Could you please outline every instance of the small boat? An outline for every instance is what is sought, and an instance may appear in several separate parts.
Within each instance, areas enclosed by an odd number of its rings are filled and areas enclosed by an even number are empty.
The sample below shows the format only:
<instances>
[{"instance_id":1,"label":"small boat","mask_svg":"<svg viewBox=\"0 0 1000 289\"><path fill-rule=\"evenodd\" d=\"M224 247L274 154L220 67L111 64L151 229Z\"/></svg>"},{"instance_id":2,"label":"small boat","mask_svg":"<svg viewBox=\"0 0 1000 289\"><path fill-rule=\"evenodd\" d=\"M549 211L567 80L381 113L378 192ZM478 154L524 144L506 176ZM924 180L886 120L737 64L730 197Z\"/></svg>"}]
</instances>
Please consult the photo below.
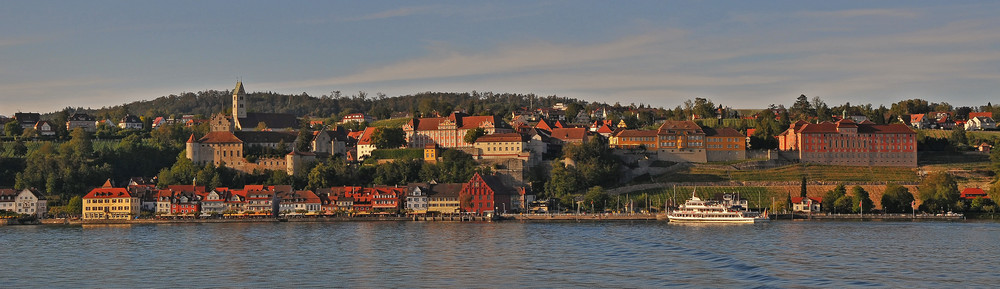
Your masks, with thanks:
<instances>
[{"instance_id":1,"label":"small boat","mask_svg":"<svg viewBox=\"0 0 1000 289\"><path fill-rule=\"evenodd\" d=\"M692 198L688 200L677 209L672 211L667 214L669 222L690 223L756 223L768 221L767 215L747 210L738 200L734 201L731 195L726 197L723 201L715 201L703 200L692 194Z\"/></svg>"}]
</instances>

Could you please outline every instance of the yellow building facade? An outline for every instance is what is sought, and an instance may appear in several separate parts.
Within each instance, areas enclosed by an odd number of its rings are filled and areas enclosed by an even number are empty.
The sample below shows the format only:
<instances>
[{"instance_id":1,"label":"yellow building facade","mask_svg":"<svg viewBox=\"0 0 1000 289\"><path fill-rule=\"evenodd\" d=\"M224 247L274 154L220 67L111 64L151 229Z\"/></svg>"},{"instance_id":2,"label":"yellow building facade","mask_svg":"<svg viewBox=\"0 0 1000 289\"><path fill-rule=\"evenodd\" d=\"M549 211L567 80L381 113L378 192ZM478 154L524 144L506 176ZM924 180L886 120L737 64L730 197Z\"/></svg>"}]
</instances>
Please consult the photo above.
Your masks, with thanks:
<instances>
[{"instance_id":1,"label":"yellow building facade","mask_svg":"<svg viewBox=\"0 0 1000 289\"><path fill-rule=\"evenodd\" d=\"M132 219L139 215L141 206L141 200L125 188L116 188L112 187L109 180L102 187L91 190L87 195L83 197L83 219L88 220L113 219Z\"/></svg>"}]
</instances>

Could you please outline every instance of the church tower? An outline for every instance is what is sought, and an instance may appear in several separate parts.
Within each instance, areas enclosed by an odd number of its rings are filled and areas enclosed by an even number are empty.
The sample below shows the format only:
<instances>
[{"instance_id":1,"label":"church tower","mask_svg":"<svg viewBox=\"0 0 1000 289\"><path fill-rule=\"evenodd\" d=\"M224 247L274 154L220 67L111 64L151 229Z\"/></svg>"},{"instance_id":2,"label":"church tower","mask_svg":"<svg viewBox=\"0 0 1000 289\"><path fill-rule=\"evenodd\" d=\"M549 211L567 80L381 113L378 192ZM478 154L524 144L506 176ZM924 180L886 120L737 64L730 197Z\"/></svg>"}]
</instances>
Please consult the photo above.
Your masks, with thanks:
<instances>
[{"instance_id":1,"label":"church tower","mask_svg":"<svg viewBox=\"0 0 1000 289\"><path fill-rule=\"evenodd\" d=\"M233 106L232 110L234 121L238 121L238 119L247 117L246 106L245 108L246 98L246 93L243 86L241 81L238 81L236 86L233 92Z\"/></svg>"}]
</instances>

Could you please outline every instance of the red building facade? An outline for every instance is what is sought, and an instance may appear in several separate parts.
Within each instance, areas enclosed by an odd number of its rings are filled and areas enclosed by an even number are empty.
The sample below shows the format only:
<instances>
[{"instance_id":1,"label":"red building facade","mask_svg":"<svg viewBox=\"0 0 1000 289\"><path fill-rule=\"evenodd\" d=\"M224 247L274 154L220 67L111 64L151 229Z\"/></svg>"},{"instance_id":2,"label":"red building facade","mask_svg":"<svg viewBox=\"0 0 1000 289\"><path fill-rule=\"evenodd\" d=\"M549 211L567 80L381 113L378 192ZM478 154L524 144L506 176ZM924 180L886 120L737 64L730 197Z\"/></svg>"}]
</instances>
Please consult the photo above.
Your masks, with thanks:
<instances>
[{"instance_id":1,"label":"red building facade","mask_svg":"<svg viewBox=\"0 0 1000 289\"><path fill-rule=\"evenodd\" d=\"M512 196L516 194L513 189L506 186L498 179L493 176L481 176L477 172L463 188L459 195L460 204L462 211L482 214L509 211L514 210L511 201Z\"/></svg>"},{"instance_id":2,"label":"red building facade","mask_svg":"<svg viewBox=\"0 0 1000 289\"><path fill-rule=\"evenodd\" d=\"M848 118L835 123L827 122L816 124L801 122L794 123L784 132L777 137L779 141L779 149L787 151L797 151L802 162L835 165L860 166L890 166L913 167L917 166L916 132L906 125L900 124L878 125L867 121L860 123L856 123Z\"/></svg>"}]
</instances>

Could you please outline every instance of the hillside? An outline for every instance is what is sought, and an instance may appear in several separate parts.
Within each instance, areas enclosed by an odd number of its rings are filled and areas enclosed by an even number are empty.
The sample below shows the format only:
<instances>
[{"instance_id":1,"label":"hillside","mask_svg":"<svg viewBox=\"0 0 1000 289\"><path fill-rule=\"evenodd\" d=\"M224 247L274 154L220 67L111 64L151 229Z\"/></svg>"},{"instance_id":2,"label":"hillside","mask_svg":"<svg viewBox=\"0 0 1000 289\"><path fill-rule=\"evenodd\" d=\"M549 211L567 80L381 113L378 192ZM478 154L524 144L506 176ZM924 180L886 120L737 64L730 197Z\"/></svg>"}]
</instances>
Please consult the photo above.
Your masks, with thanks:
<instances>
[{"instance_id":1,"label":"hillside","mask_svg":"<svg viewBox=\"0 0 1000 289\"><path fill-rule=\"evenodd\" d=\"M266 92L248 92L248 107L250 112L283 113L316 118L338 117L352 113L363 112L380 119L388 119L394 112L405 112L415 115L440 113L447 114L455 110L462 110L472 115L507 115L523 107L550 107L558 103L573 103L582 107L589 105L594 106L608 106L602 103L589 103L578 99L554 96L540 97L533 94L479 92L468 93L438 92L426 92L409 95L390 97L383 95L371 98L363 91L351 96L342 96L336 91L333 96L327 95L316 97L305 94L295 95ZM231 91L208 90L195 93L188 92L160 97L152 100L137 101L112 107L94 108L67 108L60 111L43 114L42 119L57 119L60 113L84 112L95 116L99 119L121 119L126 113L148 117L164 117L188 115L199 115L203 118L231 109Z\"/></svg>"}]
</instances>

